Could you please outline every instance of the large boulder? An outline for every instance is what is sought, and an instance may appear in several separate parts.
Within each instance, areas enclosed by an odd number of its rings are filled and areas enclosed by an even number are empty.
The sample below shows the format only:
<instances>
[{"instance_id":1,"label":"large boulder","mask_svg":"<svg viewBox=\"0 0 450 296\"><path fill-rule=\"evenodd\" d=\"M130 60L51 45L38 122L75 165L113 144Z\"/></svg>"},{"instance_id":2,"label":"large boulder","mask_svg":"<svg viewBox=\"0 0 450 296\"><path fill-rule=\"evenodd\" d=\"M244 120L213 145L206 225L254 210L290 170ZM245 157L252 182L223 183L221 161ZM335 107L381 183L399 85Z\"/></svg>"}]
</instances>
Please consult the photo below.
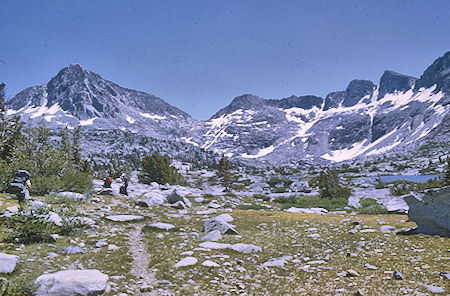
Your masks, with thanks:
<instances>
[{"instance_id":1,"label":"large boulder","mask_svg":"<svg viewBox=\"0 0 450 296\"><path fill-rule=\"evenodd\" d=\"M15 255L6 254L4 253L0 253L0 273L11 273L14 271L15 267L19 261L19 257Z\"/></svg>"},{"instance_id":2,"label":"large boulder","mask_svg":"<svg viewBox=\"0 0 450 296\"><path fill-rule=\"evenodd\" d=\"M169 204L174 204L180 202L180 201L183 202L186 207L191 207L192 204L191 203L189 200L176 190L174 190L168 195L167 195L166 199Z\"/></svg>"},{"instance_id":3,"label":"large boulder","mask_svg":"<svg viewBox=\"0 0 450 296\"><path fill-rule=\"evenodd\" d=\"M232 222L232 218L231 215L227 214L223 214L206 220L205 220L202 231L204 232L208 232L216 230L220 231L221 234L238 234L238 232L233 228L235 227L227 222Z\"/></svg>"},{"instance_id":4,"label":"large boulder","mask_svg":"<svg viewBox=\"0 0 450 296\"><path fill-rule=\"evenodd\" d=\"M166 198L163 195L163 194L156 192L147 192L140 198L146 202L147 206L157 205L161 205L165 203L166 202Z\"/></svg>"},{"instance_id":5,"label":"large boulder","mask_svg":"<svg viewBox=\"0 0 450 296\"><path fill-rule=\"evenodd\" d=\"M438 190L431 190L425 193L411 195L405 198L405 200L410 208L408 213L409 219L417 223L418 227L408 232L411 233L419 233L431 235L440 235L450 237L450 187L446 187Z\"/></svg>"},{"instance_id":6,"label":"large boulder","mask_svg":"<svg viewBox=\"0 0 450 296\"><path fill-rule=\"evenodd\" d=\"M97 270L93 269L89 270L66 270L40 276L34 281L38 288L35 295L58 296L87 295L91 296L98 295L102 295L109 287L109 279L108 275L104 274Z\"/></svg>"}]
</instances>

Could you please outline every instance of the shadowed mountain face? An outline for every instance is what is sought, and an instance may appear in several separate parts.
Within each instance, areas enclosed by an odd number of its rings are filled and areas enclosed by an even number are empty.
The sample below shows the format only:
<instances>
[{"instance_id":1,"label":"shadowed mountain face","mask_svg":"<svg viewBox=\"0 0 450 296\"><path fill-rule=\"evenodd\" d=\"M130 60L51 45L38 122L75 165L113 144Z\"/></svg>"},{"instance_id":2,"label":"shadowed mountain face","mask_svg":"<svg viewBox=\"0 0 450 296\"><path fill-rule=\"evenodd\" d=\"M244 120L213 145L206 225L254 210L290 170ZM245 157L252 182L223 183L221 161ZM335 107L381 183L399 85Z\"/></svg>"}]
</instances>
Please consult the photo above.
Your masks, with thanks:
<instances>
[{"instance_id":1,"label":"shadowed mountain face","mask_svg":"<svg viewBox=\"0 0 450 296\"><path fill-rule=\"evenodd\" d=\"M184 112L153 95L121 87L78 65L71 65L63 69L46 84L25 89L8 102L8 114L20 114L25 122L45 121L52 128L81 125L91 133L96 130L119 130L141 136L150 136L157 139L188 143L205 149L251 161L258 160L276 164L297 162L303 160L321 161L325 160L342 161L356 157L377 155L391 151L411 149L424 142L436 140L449 142L448 130L441 128L449 122L450 84L450 53L446 53L432 64L419 79L390 71L385 71L378 86L367 80L352 80L345 90L332 92L324 98L313 96L292 96L277 100L268 100L249 94L236 97L230 104L213 115L210 120L204 122L196 120ZM87 145L94 153L97 145Z\"/></svg>"}]
</instances>

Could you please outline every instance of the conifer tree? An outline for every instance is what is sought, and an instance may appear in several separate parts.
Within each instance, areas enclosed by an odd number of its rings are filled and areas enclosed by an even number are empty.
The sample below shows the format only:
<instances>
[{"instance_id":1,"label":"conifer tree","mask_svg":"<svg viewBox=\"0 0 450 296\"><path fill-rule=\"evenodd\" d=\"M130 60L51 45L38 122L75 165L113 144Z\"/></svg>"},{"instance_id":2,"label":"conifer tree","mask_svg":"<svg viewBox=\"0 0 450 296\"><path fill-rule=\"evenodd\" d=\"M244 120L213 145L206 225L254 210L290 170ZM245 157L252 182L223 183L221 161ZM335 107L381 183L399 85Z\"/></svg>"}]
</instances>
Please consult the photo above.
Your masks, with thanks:
<instances>
[{"instance_id":1,"label":"conifer tree","mask_svg":"<svg viewBox=\"0 0 450 296\"><path fill-rule=\"evenodd\" d=\"M224 186L226 191L230 191L229 190L231 183L231 177L230 166L228 158L224 155L223 154L219 162L218 175L221 180L222 186Z\"/></svg>"},{"instance_id":2,"label":"conifer tree","mask_svg":"<svg viewBox=\"0 0 450 296\"><path fill-rule=\"evenodd\" d=\"M147 184L150 184L151 182L155 182L159 184L167 184L165 183L174 184L178 184L182 181L182 177L173 166L170 165L170 160L167 156L162 156L156 153L152 153L154 154L147 156L142 159L142 169L138 176L139 182Z\"/></svg>"},{"instance_id":3,"label":"conifer tree","mask_svg":"<svg viewBox=\"0 0 450 296\"><path fill-rule=\"evenodd\" d=\"M18 121L20 120L19 116L14 116L10 118L6 118L5 93L4 95L5 84L0 82L0 159L7 161L11 154L15 146L18 142L21 136L21 129L24 124Z\"/></svg>"}]
</instances>

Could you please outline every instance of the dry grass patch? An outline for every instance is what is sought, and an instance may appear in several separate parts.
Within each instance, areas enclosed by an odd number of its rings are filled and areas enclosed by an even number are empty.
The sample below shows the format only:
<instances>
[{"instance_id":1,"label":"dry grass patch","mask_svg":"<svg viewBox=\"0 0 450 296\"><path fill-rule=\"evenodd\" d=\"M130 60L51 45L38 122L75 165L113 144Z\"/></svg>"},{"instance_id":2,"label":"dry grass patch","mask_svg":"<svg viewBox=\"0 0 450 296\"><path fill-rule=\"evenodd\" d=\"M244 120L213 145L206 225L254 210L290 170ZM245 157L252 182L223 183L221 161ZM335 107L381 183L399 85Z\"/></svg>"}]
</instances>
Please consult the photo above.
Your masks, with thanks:
<instances>
[{"instance_id":1,"label":"dry grass patch","mask_svg":"<svg viewBox=\"0 0 450 296\"><path fill-rule=\"evenodd\" d=\"M245 211L235 210L232 214L236 228L240 232L240 236L224 236L220 243L243 243L254 244L263 248L262 253L244 254L228 250L194 251L201 241L197 238L203 236L201 229L203 220L196 216L191 219L178 218L162 221L174 224L179 232L157 233L146 233L145 238L152 257L149 268L156 268L159 279L178 293L185 295L218 295L242 292L255 295L326 295L352 295L358 288L370 295L400 295L411 294L415 291L425 292L424 284L445 287L449 285L438 273L448 269L449 239L436 236L383 234L379 227L384 224L393 226L397 229L408 229L416 225L405 221L408 217L401 215L328 215L299 214L270 211ZM193 251L192 256L200 261L194 266L175 268L174 264L190 254L181 254L187 251ZM263 267L264 263L271 259L284 257L287 262L281 267ZM405 276L405 280L394 280L391 273L396 269ZM199 265L206 260L217 262L221 267L206 267ZM348 231L354 228L354 222L359 222L362 231L351 235ZM347 277L343 274L351 268L360 274L356 277ZM369 270L364 264L376 266L376 270ZM357 257L347 257L347 253L356 253ZM374 229L376 232L364 232L366 229Z\"/></svg>"}]
</instances>

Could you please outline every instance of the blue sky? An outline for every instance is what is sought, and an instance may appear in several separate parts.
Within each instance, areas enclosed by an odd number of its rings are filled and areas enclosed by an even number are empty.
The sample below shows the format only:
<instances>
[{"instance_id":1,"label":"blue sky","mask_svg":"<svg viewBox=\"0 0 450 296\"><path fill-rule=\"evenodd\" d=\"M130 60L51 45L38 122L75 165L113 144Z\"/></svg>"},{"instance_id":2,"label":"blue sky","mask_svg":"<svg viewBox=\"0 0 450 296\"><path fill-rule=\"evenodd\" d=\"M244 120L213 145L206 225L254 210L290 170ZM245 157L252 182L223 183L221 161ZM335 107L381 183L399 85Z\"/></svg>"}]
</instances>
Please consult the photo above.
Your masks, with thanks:
<instances>
[{"instance_id":1,"label":"blue sky","mask_svg":"<svg viewBox=\"0 0 450 296\"><path fill-rule=\"evenodd\" d=\"M332 91L343 90L352 79L368 79L377 84L383 71L387 69L419 77L433 61L450 49L450 1L402 1L388 0L364 1L274 1L191 0L169 1L44 1L2 0L0 12L0 80L7 84L7 96L11 97L26 87L45 83L61 69L72 63L77 63L124 87L149 92L199 119L207 119L238 95L250 93L269 99L311 94L323 96Z\"/></svg>"}]
</instances>

